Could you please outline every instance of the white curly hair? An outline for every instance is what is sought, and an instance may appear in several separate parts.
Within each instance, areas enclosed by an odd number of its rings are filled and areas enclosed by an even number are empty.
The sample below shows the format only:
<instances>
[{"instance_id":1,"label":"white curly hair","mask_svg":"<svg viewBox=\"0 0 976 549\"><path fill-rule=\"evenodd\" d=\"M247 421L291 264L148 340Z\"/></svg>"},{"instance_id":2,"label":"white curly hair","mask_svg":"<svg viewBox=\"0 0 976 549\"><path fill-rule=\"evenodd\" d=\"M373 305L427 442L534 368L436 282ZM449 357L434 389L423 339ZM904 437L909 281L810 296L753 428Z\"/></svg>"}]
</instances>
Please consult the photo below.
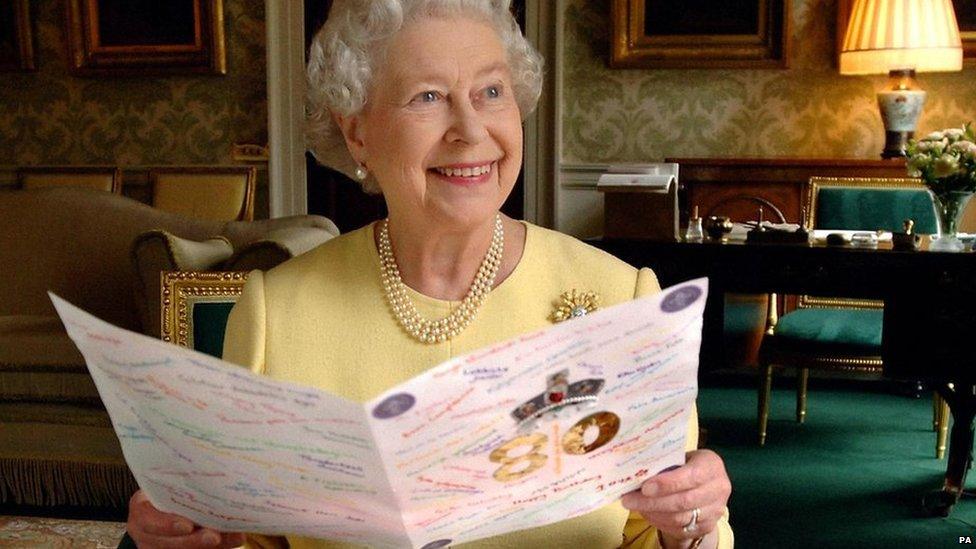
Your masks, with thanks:
<instances>
[{"instance_id":1,"label":"white curly hair","mask_svg":"<svg viewBox=\"0 0 976 549\"><path fill-rule=\"evenodd\" d=\"M495 29L506 51L512 75L515 98L523 118L534 110L541 92L543 67L543 58L524 37L511 11L511 0L336 0L330 10L328 19L315 36L309 50L307 70L306 125L306 146L319 163L350 175L354 172L356 165L348 151L341 132L332 117L332 113L348 116L360 113L367 100L371 78L386 55L386 47L390 40L406 23L428 17L468 17L487 22ZM379 188L371 177L362 183L366 192L379 193Z\"/></svg>"}]
</instances>

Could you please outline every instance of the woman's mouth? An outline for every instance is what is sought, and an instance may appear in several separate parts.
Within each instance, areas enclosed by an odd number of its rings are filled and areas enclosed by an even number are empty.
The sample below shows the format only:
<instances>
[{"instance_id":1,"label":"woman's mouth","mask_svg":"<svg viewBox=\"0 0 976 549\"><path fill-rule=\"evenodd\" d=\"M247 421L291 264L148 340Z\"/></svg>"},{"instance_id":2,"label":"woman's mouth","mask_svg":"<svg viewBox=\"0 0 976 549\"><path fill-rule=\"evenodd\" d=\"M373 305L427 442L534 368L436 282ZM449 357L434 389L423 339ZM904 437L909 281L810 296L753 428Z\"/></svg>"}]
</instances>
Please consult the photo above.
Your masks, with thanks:
<instances>
[{"instance_id":1,"label":"woman's mouth","mask_svg":"<svg viewBox=\"0 0 976 549\"><path fill-rule=\"evenodd\" d=\"M430 171L450 183L458 185L473 185L482 183L488 180L495 165L495 162L462 164L438 167L432 168Z\"/></svg>"}]
</instances>

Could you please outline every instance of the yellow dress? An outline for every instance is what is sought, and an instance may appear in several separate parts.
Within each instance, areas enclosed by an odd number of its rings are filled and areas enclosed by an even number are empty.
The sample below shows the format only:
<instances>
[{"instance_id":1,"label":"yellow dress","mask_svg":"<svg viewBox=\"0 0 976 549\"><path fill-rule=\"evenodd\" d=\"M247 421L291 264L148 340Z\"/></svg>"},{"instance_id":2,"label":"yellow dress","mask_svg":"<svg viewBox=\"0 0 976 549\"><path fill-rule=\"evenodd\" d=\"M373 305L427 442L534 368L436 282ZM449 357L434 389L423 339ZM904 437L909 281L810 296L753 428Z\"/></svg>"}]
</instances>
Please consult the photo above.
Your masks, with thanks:
<instances>
[{"instance_id":1,"label":"yellow dress","mask_svg":"<svg viewBox=\"0 0 976 549\"><path fill-rule=\"evenodd\" d=\"M603 307L660 291L656 276L648 269L638 270L609 255L568 236L526 223L526 239L523 255L512 274L492 291L471 324L458 336L441 344L425 345L414 340L402 331L387 308L380 277L380 262L371 225L332 240L265 273L252 272L241 297L229 318L223 358L270 377L315 387L362 402L449 359L514 336L551 325L550 318L562 292L574 289L597 293ZM630 547L650 548L658 546L656 534L637 513L632 516L618 502L575 519L460 545L469 549L547 547L604 548L618 547L626 537L641 534ZM460 303L434 299L408 289L411 299L425 318L440 318L450 313ZM350 545L321 540L289 537L286 544L294 548L338 548ZM249 535L249 547L286 547L284 538ZM694 414L688 432L688 449L697 446L697 419ZM727 521L722 520L722 547L732 547L732 536Z\"/></svg>"}]
</instances>

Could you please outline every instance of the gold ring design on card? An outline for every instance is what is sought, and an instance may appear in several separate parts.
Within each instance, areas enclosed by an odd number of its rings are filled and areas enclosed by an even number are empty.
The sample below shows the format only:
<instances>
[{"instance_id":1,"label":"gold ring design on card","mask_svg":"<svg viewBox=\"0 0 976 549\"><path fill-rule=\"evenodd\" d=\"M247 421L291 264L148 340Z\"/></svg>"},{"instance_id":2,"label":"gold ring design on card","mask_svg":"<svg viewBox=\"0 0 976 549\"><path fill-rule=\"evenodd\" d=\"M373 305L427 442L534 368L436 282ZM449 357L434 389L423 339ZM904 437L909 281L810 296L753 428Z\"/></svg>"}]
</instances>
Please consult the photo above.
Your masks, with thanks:
<instances>
[{"instance_id":1,"label":"gold ring design on card","mask_svg":"<svg viewBox=\"0 0 976 549\"><path fill-rule=\"evenodd\" d=\"M567 431L563 438L563 449L568 454L580 455L589 453L601 447L611 440L618 433L620 426L620 418L616 414L606 411L602 411L590 415L582 419ZM596 427L599 431L595 439L588 444L585 441L585 433L592 427Z\"/></svg>"}]
</instances>

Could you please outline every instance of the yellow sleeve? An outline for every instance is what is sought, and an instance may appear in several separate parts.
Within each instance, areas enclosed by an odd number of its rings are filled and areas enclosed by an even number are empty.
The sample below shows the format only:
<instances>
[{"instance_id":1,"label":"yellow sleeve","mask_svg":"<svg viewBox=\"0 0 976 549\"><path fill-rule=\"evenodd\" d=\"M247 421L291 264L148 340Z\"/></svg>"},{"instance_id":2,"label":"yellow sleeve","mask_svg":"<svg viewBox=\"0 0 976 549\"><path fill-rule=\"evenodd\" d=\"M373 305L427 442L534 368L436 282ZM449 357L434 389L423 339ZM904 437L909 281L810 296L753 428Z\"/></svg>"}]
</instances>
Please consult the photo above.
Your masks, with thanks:
<instances>
[{"instance_id":1,"label":"yellow sleeve","mask_svg":"<svg viewBox=\"0 0 976 549\"><path fill-rule=\"evenodd\" d=\"M638 272L634 298L643 297L659 293L661 289L659 282L654 272L650 269L645 267L640 269Z\"/></svg>"},{"instance_id":2,"label":"yellow sleeve","mask_svg":"<svg viewBox=\"0 0 976 549\"><path fill-rule=\"evenodd\" d=\"M289 549L289 543L285 537L271 536L252 534L247 534L245 540L244 549Z\"/></svg>"},{"instance_id":3,"label":"yellow sleeve","mask_svg":"<svg viewBox=\"0 0 976 549\"><path fill-rule=\"evenodd\" d=\"M231 311L225 332L223 360L246 367L259 374L264 372L265 365L266 311L264 273L258 270L250 272L240 297ZM289 546L287 540L283 537L247 534L244 547L248 549L283 549Z\"/></svg>"},{"instance_id":4,"label":"yellow sleeve","mask_svg":"<svg viewBox=\"0 0 976 549\"><path fill-rule=\"evenodd\" d=\"M637 512L630 512L624 527L624 545L632 548L651 549L660 549L656 529L650 526L644 518ZM653 271L648 268L641 268L638 273L635 291L635 298L654 294L661 291L659 282ZM728 520L728 508L717 526L719 536L718 549L730 549L734 547L734 536ZM697 450L699 433L697 409L693 408L690 418L686 438L686 451Z\"/></svg>"},{"instance_id":5,"label":"yellow sleeve","mask_svg":"<svg viewBox=\"0 0 976 549\"><path fill-rule=\"evenodd\" d=\"M230 313L226 329L223 350L223 360L246 367L257 373L263 373L265 366L266 324L266 310L264 276L263 271L255 270L250 273L243 289L242 294Z\"/></svg>"}]
</instances>

